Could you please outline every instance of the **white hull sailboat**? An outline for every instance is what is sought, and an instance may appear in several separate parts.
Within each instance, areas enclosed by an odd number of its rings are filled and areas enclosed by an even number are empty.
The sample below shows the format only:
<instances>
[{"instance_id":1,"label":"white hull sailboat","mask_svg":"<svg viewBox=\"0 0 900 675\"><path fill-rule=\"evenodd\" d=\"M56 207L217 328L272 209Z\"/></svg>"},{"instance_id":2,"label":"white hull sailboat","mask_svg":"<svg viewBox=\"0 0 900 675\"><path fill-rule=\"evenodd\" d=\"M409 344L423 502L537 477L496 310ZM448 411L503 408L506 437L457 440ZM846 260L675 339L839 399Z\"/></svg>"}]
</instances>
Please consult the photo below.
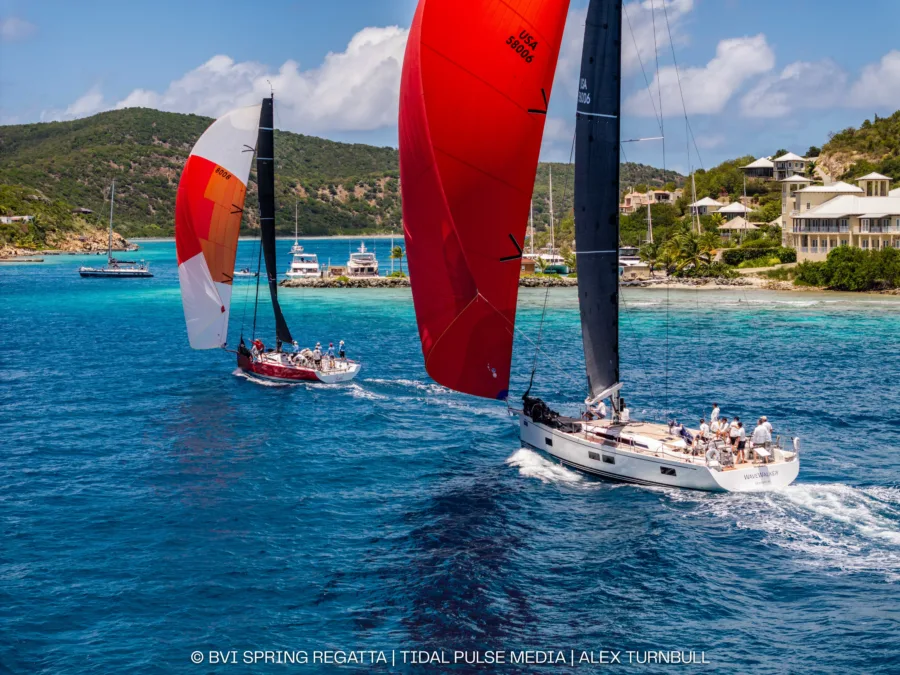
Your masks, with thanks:
<instances>
[{"instance_id":1,"label":"white hull sailboat","mask_svg":"<svg viewBox=\"0 0 900 675\"><path fill-rule=\"evenodd\" d=\"M729 452L723 441L703 446L696 455L682 438L674 436L666 425L643 422L618 423L611 420L593 421L572 420L563 423L563 429L536 421L522 412L519 418L521 440L524 446L547 453L569 467L599 477L644 485L661 486L720 492L759 492L784 488L795 480L799 472L799 456L795 449L785 450L779 441L768 449L759 449L759 459L738 464L725 465ZM768 455L769 463L761 456Z\"/></svg>"},{"instance_id":2,"label":"white hull sailboat","mask_svg":"<svg viewBox=\"0 0 900 675\"><path fill-rule=\"evenodd\" d=\"M400 145L404 222L413 294L427 372L441 385L473 395L508 401L519 265L549 96L568 5L565 0L497 2L494 9L454 19L453 0L421 0L408 40L401 88ZM532 394L534 371L518 415L521 444L545 453L568 466L596 476L640 484L713 491L768 491L788 486L799 474L799 440L794 438L786 449L780 438L750 447L749 440L736 460L724 438L689 438L690 431L651 422L633 421L620 393L619 362L619 196L622 0L591 0L587 13L576 117L574 203L579 299L587 385L584 419L562 417ZM502 201L486 214L478 197L482 187ZM485 130L478 143L461 143L459 131ZM449 44L440 37L457 29L470 39ZM480 44L479 60L473 62L463 45ZM440 48L440 68L422 54ZM610 419L601 418L603 401L609 402ZM505 46L494 36L511 35ZM512 48L522 59L507 58ZM478 86L479 98L467 93ZM458 185L480 186L460 191Z\"/></svg>"},{"instance_id":3,"label":"white hull sailboat","mask_svg":"<svg viewBox=\"0 0 900 675\"><path fill-rule=\"evenodd\" d=\"M108 244L107 265L103 267L97 267L83 266L79 268L79 275L84 278L149 278L153 277L148 264L143 261L118 260L112 256L112 242L115 189L115 180L111 184L110 201L110 210Z\"/></svg>"}]
</instances>

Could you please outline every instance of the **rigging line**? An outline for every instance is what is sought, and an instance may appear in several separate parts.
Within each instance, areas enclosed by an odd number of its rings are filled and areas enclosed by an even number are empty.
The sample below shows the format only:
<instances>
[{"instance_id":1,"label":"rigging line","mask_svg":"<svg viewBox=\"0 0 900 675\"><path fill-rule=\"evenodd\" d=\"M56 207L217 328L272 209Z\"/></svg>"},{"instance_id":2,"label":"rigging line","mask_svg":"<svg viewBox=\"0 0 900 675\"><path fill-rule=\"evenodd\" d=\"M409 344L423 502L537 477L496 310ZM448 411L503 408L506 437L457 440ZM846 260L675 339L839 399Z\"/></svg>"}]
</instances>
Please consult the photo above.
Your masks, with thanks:
<instances>
[{"instance_id":1,"label":"rigging line","mask_svg":"<svg viewBox=\"0 0 900 675\"><path fill-rule=\"evenodd\" d=\"M245 285L245 296L243 300L243 304L241 324L241 337L243 337L243 331L245 324L246 313L249 296L250 284ZM240 239L237 245L239 246Z\"/></svg>"},{"instance_id":2,"label":"rigging line","mask_svg":"<svg viewBox=\"0 0 900 675\"><path fill-rule=\"evenodd\" d=\"M692 129L687 113L685 100L680 75L673 39L672 40L671 25L668 16L666 3L663 1L663 7L666 24L673 60L674 67L685 119L686 128L690 138L693 142L701 169L704 167L695 136Z\"/></svg>"},{"instance_id":3,"label":"rigging line","mask_svg":"<svg viewBox=\"0 0 900 675\"><path fill-rule=\"evenodd\" d=\"M665 180L666 162L665 136L664 129L664 113L661 92L661 83L659 59L659 53L655 17L655 4L654 0L650 0L654 42L654 49L656 64L656 76L658 92L660 124L660 132L663 137L662 146L663 180ZM664 5L666 0L663 0Z\"/></svg>"},{"instance_id":4,"label":"rigging line","mask_svg":"<svg viewBox=\"0 0 900 675\"><path fill-rule=\"evenodd\" d=\"M635 48L636 52L643 75L648 93L653 107L655 116L659 127L662 133L662 126L660 116L656 108L656 103L653 97L651 85L650 85L637 43L635 34L633 30L627 10L627 6L623 3L622 7L625 15Z\"/></svg>"},{"instance_id":5,"label":"rigging line","mask_svg":"<svg viewBox=\"0 0 900 675\"><path fill-rule=\"evenodd\" d=\"M537 365L538 352L540 352L540 344L549 296L550 286L547 286L542 311L541 320L539 326L539 336L538 341L535 345L535 350L529 384L526 394L529 393L532 387ZM577 132L577 128L573 132L573 138L570 152L569 167L571 167L573 162ZM565 205L570 171L567 171L564 185L563 202ZM551 223L552 221L552 212L551 214Z\"/></svg>"},{"instance_id":6,"label":"rigging line","mask_svg":"<svg viewBox=\"0 0 900 675\"><path fill-rule=\"evenodd\" d=\"M255 335L258 311L259 291L261 272L262 246L262 233L260 227L260 243L258 251L257 278L256 276L256 293L254 309L253 327L252 334L252 339L255 339Z\"/></svg>"}]
</instances>

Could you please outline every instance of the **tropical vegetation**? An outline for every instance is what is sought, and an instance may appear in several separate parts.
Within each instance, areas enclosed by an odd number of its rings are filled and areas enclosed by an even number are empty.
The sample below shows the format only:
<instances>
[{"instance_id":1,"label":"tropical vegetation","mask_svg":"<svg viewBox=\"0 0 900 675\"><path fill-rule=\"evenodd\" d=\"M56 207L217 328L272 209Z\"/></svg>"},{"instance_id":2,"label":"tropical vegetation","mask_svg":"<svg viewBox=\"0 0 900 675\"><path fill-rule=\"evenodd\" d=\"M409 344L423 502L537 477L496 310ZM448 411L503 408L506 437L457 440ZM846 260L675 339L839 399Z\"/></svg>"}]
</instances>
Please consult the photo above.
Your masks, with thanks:
<instances>
[{"instance_id":1,"label":"tropical vegetation","mask_svg":"<svg viewBox=\"0 0 900 675\"><path fill-rule=\"evenodd\" d=\"M843 246L830 251L825 262L802 262L794 270L793 277L796 283L844 291L865 291L895 289L900 288L900 249L888 248L877 250L865 250L853 247Z\"/></svg>"}]
</instances>

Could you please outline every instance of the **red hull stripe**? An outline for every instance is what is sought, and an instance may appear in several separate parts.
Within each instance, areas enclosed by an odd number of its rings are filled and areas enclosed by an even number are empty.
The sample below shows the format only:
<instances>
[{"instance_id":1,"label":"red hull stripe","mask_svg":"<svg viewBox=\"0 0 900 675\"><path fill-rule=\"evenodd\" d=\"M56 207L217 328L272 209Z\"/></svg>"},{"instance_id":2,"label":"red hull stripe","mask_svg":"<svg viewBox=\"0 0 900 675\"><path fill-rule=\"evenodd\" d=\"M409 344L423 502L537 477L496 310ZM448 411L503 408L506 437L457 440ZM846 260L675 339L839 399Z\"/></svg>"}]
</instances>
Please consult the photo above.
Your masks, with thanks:
<instances>
[{"instance_id":1,"label":"red hull stripe","mask_svg":"<svg viewBox=\"0 0 900 675\"><path fill-rule=\"evenodd\" d=\"M255 374L263 377L288 381L319 381L315 371L305 369L289 368L255 362L251 362L248 358L238 355L238 365L243 371Z\"/></svg>"},{"instance_id":2,"label":"red hull stripe","mask_svg":"<svg viewBox=\"0 0 900 675\"><path fill-rule=\"evenodd\" d=\"M427 371L437 382L459 391L489 398L506 398L508 391L520 266L517 258L524 236L549 99L569 0L471 0L461 12L458 0L420 0L408 41L401 84L400 120L400 160L405 234L414 301Z\"/></svg>"}]
</instances>

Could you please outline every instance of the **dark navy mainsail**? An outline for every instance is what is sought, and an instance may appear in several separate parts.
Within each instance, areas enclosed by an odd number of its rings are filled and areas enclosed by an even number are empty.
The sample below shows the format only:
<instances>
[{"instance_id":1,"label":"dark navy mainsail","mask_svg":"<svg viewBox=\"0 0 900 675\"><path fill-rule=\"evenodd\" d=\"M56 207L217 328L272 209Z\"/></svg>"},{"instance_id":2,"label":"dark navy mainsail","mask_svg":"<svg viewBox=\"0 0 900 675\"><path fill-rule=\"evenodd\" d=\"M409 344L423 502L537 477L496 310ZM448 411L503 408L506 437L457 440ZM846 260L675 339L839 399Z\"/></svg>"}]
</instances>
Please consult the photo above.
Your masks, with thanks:
<instances>
[{"instance_id":1,"label":"dark navy mainsail","mask_svg":"<svg viewBox=\"0 0 900 675\"><path fill-rule=\"evenodd\" d=\"M275 318L277 339L283 342L292 343L292 337L279 304L277 294L276 244L275 223L274 144L274 130L273 98L263 99L260 120L257 153L257 171L261 236L269 287Z\"/></svg>"},{"instance_id":2,"label":"dark navy mainsail","mask_svg":"<svg viewBox=\"0 0 900 675\"><path fill-rule=\"evenodd\" d=\"M584 349L588 382L592 398L608 391L619 383L618 287L619 275L618 253L619 237L618 211L620 142L621 38L622 0L591 0L586 21L576 118L575 190L575 219L578 283Z\"/></svg>"}]
</instances>

